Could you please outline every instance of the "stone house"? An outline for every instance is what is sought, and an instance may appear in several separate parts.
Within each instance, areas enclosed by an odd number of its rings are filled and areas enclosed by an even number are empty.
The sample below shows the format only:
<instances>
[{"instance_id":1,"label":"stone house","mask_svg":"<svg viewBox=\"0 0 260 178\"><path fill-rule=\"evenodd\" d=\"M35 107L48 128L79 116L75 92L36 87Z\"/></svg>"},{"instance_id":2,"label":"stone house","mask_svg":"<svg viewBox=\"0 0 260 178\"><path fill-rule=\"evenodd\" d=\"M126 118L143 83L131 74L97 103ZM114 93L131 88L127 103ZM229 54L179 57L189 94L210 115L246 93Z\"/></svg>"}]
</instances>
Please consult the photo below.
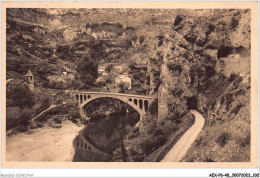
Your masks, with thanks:
<instances>
[{"instance_id":1,"label":"stone house","mask_svg":"<svg viewBox=\"0 0 260 178\"><path fill-rule=\"evenodd\" d=\"M26 73L24 77L10 78L6 80L6 89L8 92L12 92L13 90L19 86L23 85L27 85L31 91L32 92L34 92L34 76L30 70L30 68L27 73Z\"/></svg>"}]
</instances>

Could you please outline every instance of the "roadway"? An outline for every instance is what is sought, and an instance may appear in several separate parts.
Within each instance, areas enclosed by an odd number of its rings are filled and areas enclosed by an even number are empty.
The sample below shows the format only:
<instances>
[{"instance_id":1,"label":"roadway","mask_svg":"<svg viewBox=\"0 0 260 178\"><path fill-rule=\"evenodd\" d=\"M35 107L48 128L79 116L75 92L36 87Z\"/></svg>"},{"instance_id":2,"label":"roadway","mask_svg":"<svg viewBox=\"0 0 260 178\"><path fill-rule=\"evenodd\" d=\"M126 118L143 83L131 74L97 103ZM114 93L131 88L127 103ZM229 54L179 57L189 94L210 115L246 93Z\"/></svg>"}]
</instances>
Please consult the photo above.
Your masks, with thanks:
<instances>
[{"instance_id":1,"label":"roadway","mask_svg":"<svg viewBox=\"0 0 260 178\"><path fill-rule=\"evenodd\" d=\"M190 111L195 117L195 121L194 123L184 134L177 142L172 148L161 161L162 162L179 162L184 157L186 153L189 149L196 139L198 135L201 131L204 125L205 121L203 117L198 111L194 110L190 110Z\"/></svg>"}]
</instances>

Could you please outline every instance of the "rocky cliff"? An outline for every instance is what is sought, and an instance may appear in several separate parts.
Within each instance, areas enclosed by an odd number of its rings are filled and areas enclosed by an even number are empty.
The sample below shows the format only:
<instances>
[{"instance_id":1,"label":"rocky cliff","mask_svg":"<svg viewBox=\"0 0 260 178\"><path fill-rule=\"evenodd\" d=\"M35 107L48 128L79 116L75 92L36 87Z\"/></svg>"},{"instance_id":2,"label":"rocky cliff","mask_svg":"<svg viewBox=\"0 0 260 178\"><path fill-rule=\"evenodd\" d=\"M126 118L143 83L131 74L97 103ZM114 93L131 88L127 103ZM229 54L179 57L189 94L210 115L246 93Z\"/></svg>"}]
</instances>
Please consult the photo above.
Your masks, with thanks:
<instances>
[{"instance_id":1,"label":"rocky cliff","mask_svg":"<svg viewBox=\"0 0 260 178\"><path fill-rule=\"evenodd\" d=\"M186 115L189 109L196 109L204 114L206 121L211 123L205 126L206 130L202 134L198 145L193 146L185 160L200 161L244 161L249 160L250 142L250 51L251 48L250 43L251 36L250 29L250 10L214 10L199 16L197 11L182 11L177 13L174 21L171 27L171 31L165 31L161 30L153 41L150 53L149 65L149 70L151 74L151 91L158 94L158 115L157 124L161 125L168 119L179 119ZM230 143L234 148L234 152L242 154L241 157L231 154L221 158L221 152L225 150L231 153Z\"/></svg>"}]
</instances>

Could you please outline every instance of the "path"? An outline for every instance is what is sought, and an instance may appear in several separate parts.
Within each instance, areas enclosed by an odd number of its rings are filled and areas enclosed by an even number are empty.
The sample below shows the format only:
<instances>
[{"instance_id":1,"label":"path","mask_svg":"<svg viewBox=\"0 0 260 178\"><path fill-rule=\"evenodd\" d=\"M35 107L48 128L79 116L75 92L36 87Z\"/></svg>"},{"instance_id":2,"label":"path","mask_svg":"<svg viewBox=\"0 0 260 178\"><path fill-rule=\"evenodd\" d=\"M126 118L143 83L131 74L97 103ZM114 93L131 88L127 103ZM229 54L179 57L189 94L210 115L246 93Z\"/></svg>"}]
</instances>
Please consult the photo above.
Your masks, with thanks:
<instances>
[{"instance_id":1,"label":"path","mask_svg":"<svg viewBox=\"0 0 260 178\"><path fill-rule=\"evenodd\" d=\"M184 156L193 143L196 139L198 135L201 131L204 125L205 120L201 114L195 110L190 110L191 112L195 117L195 121L191 128L190 127L186 133L182 136L172 148L166 155L163 159L162 162L179 162Z\"/></svg>"}]
</instances>

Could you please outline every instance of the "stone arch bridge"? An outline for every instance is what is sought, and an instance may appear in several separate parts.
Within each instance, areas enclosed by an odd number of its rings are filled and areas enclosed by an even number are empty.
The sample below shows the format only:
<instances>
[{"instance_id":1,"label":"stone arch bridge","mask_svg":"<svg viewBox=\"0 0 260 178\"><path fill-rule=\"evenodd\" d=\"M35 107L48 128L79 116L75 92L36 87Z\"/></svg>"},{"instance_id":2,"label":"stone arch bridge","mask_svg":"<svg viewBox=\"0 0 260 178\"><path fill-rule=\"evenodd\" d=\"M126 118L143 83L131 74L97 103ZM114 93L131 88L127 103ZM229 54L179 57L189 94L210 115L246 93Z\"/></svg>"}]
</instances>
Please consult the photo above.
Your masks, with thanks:
<instances>
[{"instance_id":1,"label":"stone arch bridge","mask_svg":"<svg viewBox=\"0 0 260 178\"><path fill-rule=\"evenodd\" d=\"M154 98L152 96L140 95L129 94L119 93L98 92L96 92L80 91L76 91L72 93L75 99L78 103L78 107L80 112L80 114L82 117L86 117L86 113L85 106L90 102L93 100L100 98L112 98L120 100L134 108L140 115L140 121L143 115L144 116L148 109Z\"/></svg>"}]
</instances>

